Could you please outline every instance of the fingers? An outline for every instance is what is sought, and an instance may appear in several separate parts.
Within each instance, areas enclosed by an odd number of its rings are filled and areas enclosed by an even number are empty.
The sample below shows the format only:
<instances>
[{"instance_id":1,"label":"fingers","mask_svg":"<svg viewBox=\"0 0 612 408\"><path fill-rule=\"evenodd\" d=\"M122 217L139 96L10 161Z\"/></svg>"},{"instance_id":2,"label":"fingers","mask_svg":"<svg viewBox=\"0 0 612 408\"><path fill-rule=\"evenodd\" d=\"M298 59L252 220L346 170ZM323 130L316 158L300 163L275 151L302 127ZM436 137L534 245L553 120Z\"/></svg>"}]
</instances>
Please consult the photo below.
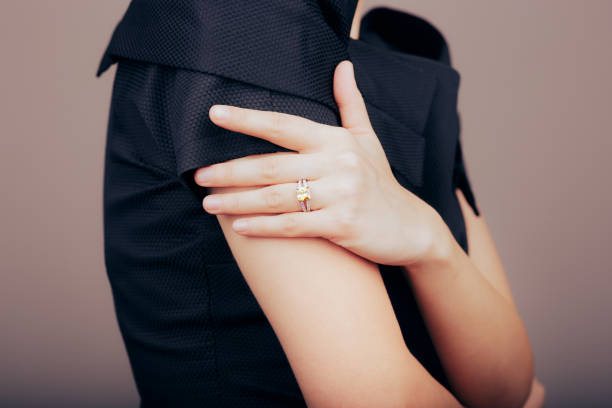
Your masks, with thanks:
<instances>
[{"instance_id":1,"label":"fingers","mask_svg":"<svg viewBox=\"0 0 612 408\"><path fill-rule=\"evenodd\" d=\"M255 189L219 194L208 194L203 201L204 209L208 212L214 214L240 214L296 212L302 210L296 196L296 190L297 182L292 183L276 184ZM312 211L324 208L330 204L329 200L333 196L334 190L330 184L322 180L315 180L307 182L311 189L311 193L310 206Z\"/></svg>"},{"instance_id":2,"label":"fingers","mask_svg":"<svg viewBox=\"0 0 612 408\"><path fill-rule=\"evenodd\" d=\"M355 80L353 64L350 61L346 60L338 64L334 73L334 84L333 88L334 96L340 112L342 124L343 127L352 131L371 130L371 125L366 107L365 102Z\"/></svg>"},{"instance_id":3,"label":"fingers","mask_svg":"<svg viewBox=\"0 0 612 408\"><path fill-rule=\"evenodd\" d=\"M323 176L325 170L329 167L324 155L318 154L301 154L288 152L246 156L198 169L195 174L196 184L203 186L256 186L294 182L300 178L317 179Z\"/></svg>"},{"instance_id":4,"label":"fingers","mask_svg":"<svg viewBox=\"0 0 612 408\"><path fill-rule=\"evenodd\" d=\"M242 218L235 220L232 226L239 233L251 236L284 237L324 237L333 235L333 224L327 211L318 210L320 211L286 213L272 216L258 216L247 218Z\"/></svg>"},{"instance_id":5,"label":"fingers","mask_svg":"<svg viewBox=\"0 0 612 408\"><path fill-rule=\"evenodd\" d=\"M216 124L227 129L264 139L282 147L301 152L319 150L332 135L330 134L339 128L319 123L302 117L279 112L256 110L227 105L213 105L209 112L211 120Z\"/></svg>"}]
</instances>

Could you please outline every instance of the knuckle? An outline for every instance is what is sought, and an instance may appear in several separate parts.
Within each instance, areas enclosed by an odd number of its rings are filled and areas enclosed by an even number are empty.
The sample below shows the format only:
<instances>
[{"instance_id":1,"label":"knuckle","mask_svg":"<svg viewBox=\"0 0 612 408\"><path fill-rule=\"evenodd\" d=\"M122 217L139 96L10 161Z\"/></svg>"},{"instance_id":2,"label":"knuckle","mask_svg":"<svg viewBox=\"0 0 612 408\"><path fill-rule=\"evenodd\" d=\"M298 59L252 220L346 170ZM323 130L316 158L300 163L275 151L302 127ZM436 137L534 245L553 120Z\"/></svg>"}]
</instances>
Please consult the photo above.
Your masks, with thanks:
<instances>
[{"instance_id":1,"label":"knuckle","mask_svg":"<svg viewBox=\"0 0 612 408\"><path fill-rule=\"evenodd\" d=\"M351 196L352 192L349 186L345 183L341 183L341 184L337 186L336 191L337 196L343 200L344 201L345 201L350 198L350 194Z\"/></svg>"},{"instance_id":2,"label":"knuckle","mask_svg":"<svg viewBox=\"0 0 612 408\"><path fill-rule=\"evenodd\" d=\"M352 180L348 183L351 185L351 189L354 195L358 197L363 198L367 195L368 191L366 186L367 182L364 177L363 172L356 174L350 179Z\"/></svg>"},{"instance_id":3,"label":"knuckle","mask_svg":"<svg viewBox=\"0 0 612 408\"><path fill-rule=\"evenodd\" d=\"M276 138L280 136L282 128L283 123L283 119L281 114L277 113L274 113L271 117L269 132L270 136Z\"/></svg>"},{"instance_id":4,"label":"knuckle","mask_svg":"<svg viewBox=\"0 0 612 408\"><path fill-rule=\"evenodd\" d=\"M281 207L282 201L282 197L280 192L276 189L271 189L264 194L265 201L268 207L274 209L278 209Z\"/></svg>"},{"instance_id":5,"label":"knuckle","mask_svg":"<svg viewBox=\"0 0 612 408\"><path fill-rule=\"evenodd\" d=\"M312 155L315 166L320 170L324 170L331 173L335 171L335 167L337 160L336 155L331 152L320 152Z\"/></svg>"},{"instance_id":6,"label":"knuckle","mask_svg":"<svg viewBox=\"0 0 612 408\"><path fill-rule=\"evenodd\" d=\"M346 182L347 186L353 194L358 194L360 191L363 184L361 181L361 178L359 174L355 174L348 177Z\"/></svg>"},{"instance_id":7,"label":"knuckle","mask_svg":"<svg viewBox=\"0 0 612 408\"><path fill-rule=\"evenodd\" d=\"M349 171L353 171L359 169L361 164L361 158L357 153L352 150L348 150L343 152L338 155L338 161L342 168Z\"/></svg>"},{"instance_id":8,"label":"knuckle","mask_svg":"<svg viewBox=\"0 0 612 408\"><path fill-rule=\"evenodd\" d=\"M282 230L284 234L289 235L295 235L298 231L299 225L298 221L295 216L289 216L285 217L282 226Z\"/></svg>"},{"instance_id":9,"label":"knuckle","mask_svg":"<svg viewBox=\"0 0 612 408\"><path fill-rule=\"evenodd\" d=\"M233 183L234 181L234 172L233 165L229 163L225 163L225 164L219 166L222 170L222 179L229 183Z\"/></svg>"},{"instance_id":10,"label":"knuckle","mask_svg":"<svg viewBox=\"0 0 612 408\"><path fill-rule=\"evenodd\" d=\"M263 179L267 181L274 180L278 173L279 162L279 158L273 155L263 160L260 165L260 172Z\"/></svg>"},{"instance_id":11,"label":"knuckle","mask_svg":"<svg viewBox=\"0 0 612 408\"><path fill-rule=\"evenodd\" d=\"M344 202L350 203L353 198L357 196L360 188L360 184L358 181L357 177L349 176L351 177L344 177L342 181L337 188L337 194L342 198Z\"/></svg>"},{"instance_id":12,"label":"knuckle","mask_svg":"<svg viewBox=\"0 0 612 408\"><path fill-rule=\"evenodd\" d=\"M226 201L228 202L227 207L233 212L241 212L243 205L243 203L241 199L241 194L237 193L236 194L232 194Z\"/></svg>"}]
</instances>

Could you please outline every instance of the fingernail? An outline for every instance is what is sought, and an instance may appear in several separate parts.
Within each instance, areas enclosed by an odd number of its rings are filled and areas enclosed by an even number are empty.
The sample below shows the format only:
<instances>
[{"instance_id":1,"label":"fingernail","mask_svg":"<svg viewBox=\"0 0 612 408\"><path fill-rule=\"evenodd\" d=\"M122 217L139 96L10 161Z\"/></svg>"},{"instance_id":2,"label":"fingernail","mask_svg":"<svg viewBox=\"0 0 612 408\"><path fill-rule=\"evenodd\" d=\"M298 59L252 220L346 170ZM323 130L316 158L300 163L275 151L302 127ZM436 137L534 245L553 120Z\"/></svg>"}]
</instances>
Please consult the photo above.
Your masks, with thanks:
<instances>
[{"instance_id":1,"label":"fingernail","mask_svg":"<svg viewBox=\"0 0 612 408\"><path fill-rule=\"evenodd\" d=\"M198 170L196 174L196 179L198 183L204 184L210 180L212 176L212 170L209 168L203 168L199 170Z\"/></svg>"},{"instance_id":2,"label":"fingernail","mask_svg":"<svg viewBox=\"0 0 612 408\"><path fill-rule=\"evenodd\" d=\"M204 200L204 205L206 209L211 210L218 210L221 206L221 200L219 197L211 196L206 196Z\"/></svg>"},{"instance_id":3,"label":"fingernail","mask_svg":"<svg viewBox=\"0 0 612 408\"><path fill-rule=\"evenodd\" d=\"M237 231L246 231L248 225L248 221L244 219L238 219L233 222L233 228Z\"/></svg>"},{"instance_id":4,"label":"fingernail","mask_svg":"<svg viewBox=\"0 0 612 408\"><path fill-rule=\"evenodd\" d=\"M212 117L213 116L217 119L223 120L228 118L230 113L229 114L229 109L223 106L217 105L216 105L211 108Z\"/></svg>"}]
</instances>

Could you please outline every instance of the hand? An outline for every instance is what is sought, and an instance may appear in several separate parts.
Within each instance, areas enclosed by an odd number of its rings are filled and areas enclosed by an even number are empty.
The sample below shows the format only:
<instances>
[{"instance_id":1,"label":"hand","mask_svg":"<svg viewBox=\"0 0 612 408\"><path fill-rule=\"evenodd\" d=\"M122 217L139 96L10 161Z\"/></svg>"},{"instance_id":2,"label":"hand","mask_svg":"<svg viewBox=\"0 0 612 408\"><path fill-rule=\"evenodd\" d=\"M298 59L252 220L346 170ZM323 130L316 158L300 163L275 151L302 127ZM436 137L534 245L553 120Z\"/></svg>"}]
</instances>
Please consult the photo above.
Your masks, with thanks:
<instances>
[{"instance_id":1,"label":"hand","mask_svg":"<svg viewBox=\"0 0 612 408\"><path fill-rule=\"evenodd\" d=\"M450 245L452 235L437 212L420 198L401 186L394 177L384 151L371 125L363 98L355 82L352 63L343 60L336 68L334 75L334 96L340 110L342 127L331 126L288 114L217 105L211 107L210 116L214 123L227 129L261 138L295 151L248 156L198 169L194 176L197 184L204 186L261 186L257 189L206 195L203 204L205 209L212 214L252 214L233 223L234 229L243 235L277 237L323 237L371 261L383 264L406 266L423 262L443 254ZM303 212L296 197L296 181L302 177L307 177L312 191L310 212Z\"/></svg>"}]
</instances>

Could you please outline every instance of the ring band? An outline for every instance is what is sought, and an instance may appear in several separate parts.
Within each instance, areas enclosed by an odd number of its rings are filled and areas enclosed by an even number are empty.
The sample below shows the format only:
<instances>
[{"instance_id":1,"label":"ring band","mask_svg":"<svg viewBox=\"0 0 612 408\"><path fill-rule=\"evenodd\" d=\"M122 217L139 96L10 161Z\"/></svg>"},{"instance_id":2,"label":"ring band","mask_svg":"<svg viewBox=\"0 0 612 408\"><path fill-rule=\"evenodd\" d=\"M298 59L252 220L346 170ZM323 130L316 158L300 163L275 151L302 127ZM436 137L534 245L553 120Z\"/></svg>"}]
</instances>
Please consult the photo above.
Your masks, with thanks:
<instances>
[{"instance_id":1,"label":"ring band","mask_svg":"<svg viewBox=\"0 0 612 408\"><path fill-rule=\"evenodd\" d=\"M307 212L311 211L310 208L310 204L311 192L310 187L306 178L300 178L297 183L296 190L296 196L301 208L303 212Z\"/></svg>"}]
</instances>

